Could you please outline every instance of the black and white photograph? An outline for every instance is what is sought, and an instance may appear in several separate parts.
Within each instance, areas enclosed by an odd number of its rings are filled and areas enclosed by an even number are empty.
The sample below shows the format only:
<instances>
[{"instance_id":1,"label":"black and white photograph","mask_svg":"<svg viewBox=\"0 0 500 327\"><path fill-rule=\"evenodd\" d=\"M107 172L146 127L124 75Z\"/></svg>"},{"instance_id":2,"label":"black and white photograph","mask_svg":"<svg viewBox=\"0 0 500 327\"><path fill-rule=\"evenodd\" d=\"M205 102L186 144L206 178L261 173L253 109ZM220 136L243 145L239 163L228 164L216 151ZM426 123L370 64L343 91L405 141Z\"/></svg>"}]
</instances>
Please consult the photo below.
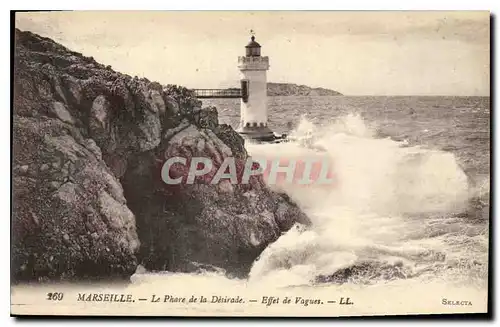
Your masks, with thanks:
<instances>
[{"instance_id":1,"label":"black and white photograph","mask_svg":"<svg viewBox=\"0 0 500 327\"><path fill-rule=\"evenodd\" d=\"M13 13L12 124L11 315L262 317L356 317L487 313L489 292L491 139L490 62L490 11L26 11Z\"/></svg>"}]
</instances>

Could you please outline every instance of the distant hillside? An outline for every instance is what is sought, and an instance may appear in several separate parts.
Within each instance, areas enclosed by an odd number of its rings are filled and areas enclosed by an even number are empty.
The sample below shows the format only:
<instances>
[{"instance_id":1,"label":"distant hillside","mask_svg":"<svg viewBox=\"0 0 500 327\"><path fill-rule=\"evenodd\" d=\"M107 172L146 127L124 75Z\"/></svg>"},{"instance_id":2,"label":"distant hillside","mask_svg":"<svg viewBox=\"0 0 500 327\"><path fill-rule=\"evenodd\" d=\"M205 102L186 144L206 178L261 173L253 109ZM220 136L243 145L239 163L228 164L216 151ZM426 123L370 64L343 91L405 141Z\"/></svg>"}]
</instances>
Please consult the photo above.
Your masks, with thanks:
<instances>
[{"instance_id":1,"label":"distant hillside","mask_svg":"<svg viewBox=\"0 0 500 327\"><path fill-rule=\"evenodd\" d=\"M343 95L336 91L330 89L322 88L312 88L308 86L288 83L267 83L267 96L304 96L308 95L321 96L338 96Z\"/></svg>"}]
</instances>

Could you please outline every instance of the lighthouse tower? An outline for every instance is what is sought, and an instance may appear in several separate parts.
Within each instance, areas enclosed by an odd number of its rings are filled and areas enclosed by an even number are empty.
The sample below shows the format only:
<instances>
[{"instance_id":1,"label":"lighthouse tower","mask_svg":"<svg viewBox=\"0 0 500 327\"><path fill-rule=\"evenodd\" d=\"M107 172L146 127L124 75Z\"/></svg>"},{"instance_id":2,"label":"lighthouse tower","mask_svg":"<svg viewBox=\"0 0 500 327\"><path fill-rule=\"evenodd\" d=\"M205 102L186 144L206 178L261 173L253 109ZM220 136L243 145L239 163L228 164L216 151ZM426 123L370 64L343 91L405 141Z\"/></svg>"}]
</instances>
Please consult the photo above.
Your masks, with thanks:
<instances>
[{"instance_id":1,"label":"lighthouse tower","mask_svg":"<svg viewBox=\"0 0 500 327\"><path fill-rule=\"evenodd\" d=\"M238 132L245 137L259 141L269 141L275 138L274 134L267 125L267 71L269 68L269 58L261 56L261 45L255 41L255 37L253 35L250 42L246 46L246 55L238 57L238 67L240 71L242 96L240 114L240 126Z\"/></svg>"}]
</instances>

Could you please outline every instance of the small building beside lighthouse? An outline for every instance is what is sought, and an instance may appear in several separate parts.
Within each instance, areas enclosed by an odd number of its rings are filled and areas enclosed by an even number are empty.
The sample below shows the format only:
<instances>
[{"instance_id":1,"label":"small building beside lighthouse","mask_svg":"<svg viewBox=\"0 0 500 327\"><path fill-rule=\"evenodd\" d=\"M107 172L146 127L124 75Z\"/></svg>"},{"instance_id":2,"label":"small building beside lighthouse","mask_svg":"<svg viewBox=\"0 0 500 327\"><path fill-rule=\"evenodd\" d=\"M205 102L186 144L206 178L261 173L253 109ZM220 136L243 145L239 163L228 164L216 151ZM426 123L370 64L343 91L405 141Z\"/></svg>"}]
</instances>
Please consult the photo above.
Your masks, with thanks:
<instances>
[{"instance_id":1,"label":"small building beside lighthouse","mask_svg":"<svg viewBox=\"0 0 500 327\"><path fill-rule=\"evenodd\" d=\"M261 56L261 45L255 41L255 37L253 35L250 42L245 46L245 56L238 56L238 67L240 71L241 89L242 96L240 110L240 125L238 131L242 136L259 141L269 141L275 138L274 134L268 126L267 103L267 71L269 68L269 58L266 56Z\"/></svg>"}]
</instances>

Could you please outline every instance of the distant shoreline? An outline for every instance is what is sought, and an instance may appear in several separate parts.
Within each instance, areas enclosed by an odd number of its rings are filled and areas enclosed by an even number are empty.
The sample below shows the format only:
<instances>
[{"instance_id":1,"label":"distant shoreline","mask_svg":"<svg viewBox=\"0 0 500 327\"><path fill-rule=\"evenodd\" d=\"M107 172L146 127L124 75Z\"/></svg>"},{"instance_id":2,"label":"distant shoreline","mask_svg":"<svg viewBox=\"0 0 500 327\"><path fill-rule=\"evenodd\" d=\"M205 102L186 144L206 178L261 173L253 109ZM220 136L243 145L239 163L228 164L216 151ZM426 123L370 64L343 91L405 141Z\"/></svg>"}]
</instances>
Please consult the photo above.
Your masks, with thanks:
<instances>
[{"instance_id":1,"label":"distant shoreline","mask_svg":"<svg viewBox=\"0 0 500 327\"><path fill-rule=\"evenodd\" d=\"M423 98L490 98L490 95L369 95L347 94L341 94L342 97L347 97L351 98L355 97L366 98ZM287 95L268 95L269 96L321 96L321 95L315 95L311 94L307 95L297 95L293 94ZM329 95L322 95L327 97ZM340 96L339 94L334 96Z\"/></svg>"},{"instance_id":2,"label":"distant shoreline","mask_svg":"<svg viewBox=\"0 0 500 327\"><path fill-rule=\"evenodd\" d=\"M292 83L279 83L267 82L267 95L270 96L344 96L340 92L333 90L319 87L315 88L310 87L305 85L300 85ZM226 88L229 90L239 88Z\"/></svg>"},{"instance_id":3,"label":"distant shoreline","mask_svg":"<svg viewBox=\"0 0 500 327\"><path fill-rule=\"evenodd\" d=\"M334 96L357 97L388 97L386 98L395 97L426 97L430 98L435 97L447 97L449 98L454 97L471 98L475 97L486 98L490 98L490 95L421 95L417 94L409 95L377 95L343 94L334 90L318 87L314 88L304 85L300 85L292 83L279 83L267 82L267 95L270 96ZM227 88L228 90L233 89L239 89L237 88Z\"/></svg>"},{"instance_id":4,"label":"distant shoreline","mask_svg":"<svg viewBox=\"0 0 500 327\"><path fill-rule=\"evenodd\" d=\"M291 83L277 83L267 82L267 95L270 96L326 96L340 96L344 95L337 91L325 88L318 87L314 88L304 85L299 85Z\"/></svg>"}]
</instances>

